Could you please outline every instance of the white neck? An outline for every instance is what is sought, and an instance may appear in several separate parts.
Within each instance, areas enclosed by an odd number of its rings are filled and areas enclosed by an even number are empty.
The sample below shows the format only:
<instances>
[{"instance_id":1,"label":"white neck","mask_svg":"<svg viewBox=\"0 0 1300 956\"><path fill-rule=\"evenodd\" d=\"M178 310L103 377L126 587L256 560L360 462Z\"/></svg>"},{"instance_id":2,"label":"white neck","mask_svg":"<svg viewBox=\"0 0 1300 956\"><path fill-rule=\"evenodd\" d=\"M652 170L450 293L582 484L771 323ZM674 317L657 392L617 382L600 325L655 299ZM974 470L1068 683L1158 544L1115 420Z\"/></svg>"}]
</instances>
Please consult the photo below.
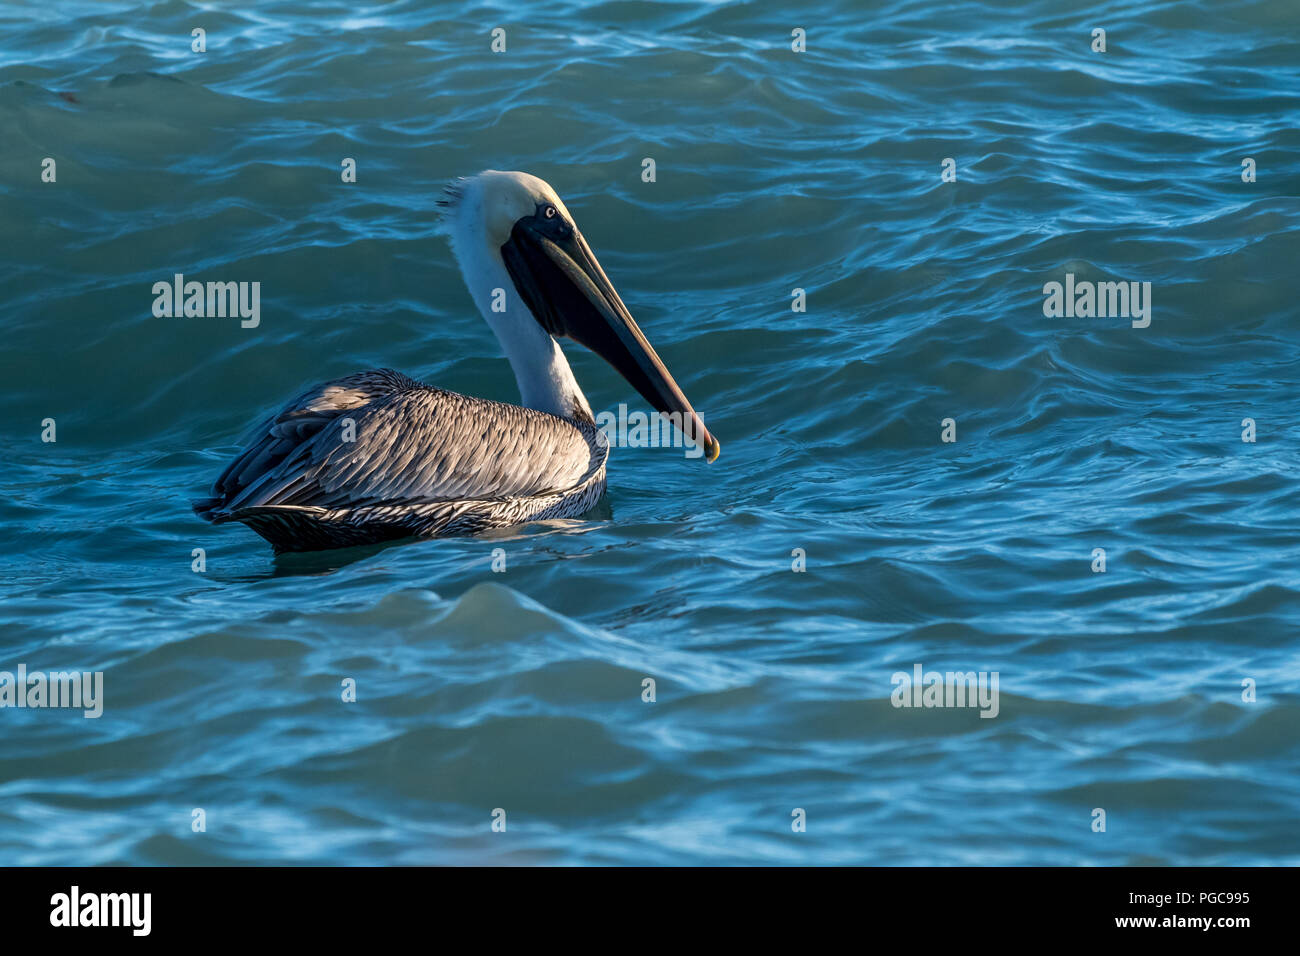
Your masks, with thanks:
<instances>
[{"instance_id":1,"label":"white neck","mask_svg":"<svg viewBox=\"0 0 1300 956\"><path fill-rule=\"evenodd\" d=\"M594 416L557 342L536 320L519 295L505 266L499 250L482 241L457 241L454 236L453 248L470 292L481 313L496 335L515 375L524 406L565 418L594 421ZM493 311L494 303L500 309L504 304L504 311ZM504 290L504 296L493 291L498 289Z\"/></svg>"}]
</instances>

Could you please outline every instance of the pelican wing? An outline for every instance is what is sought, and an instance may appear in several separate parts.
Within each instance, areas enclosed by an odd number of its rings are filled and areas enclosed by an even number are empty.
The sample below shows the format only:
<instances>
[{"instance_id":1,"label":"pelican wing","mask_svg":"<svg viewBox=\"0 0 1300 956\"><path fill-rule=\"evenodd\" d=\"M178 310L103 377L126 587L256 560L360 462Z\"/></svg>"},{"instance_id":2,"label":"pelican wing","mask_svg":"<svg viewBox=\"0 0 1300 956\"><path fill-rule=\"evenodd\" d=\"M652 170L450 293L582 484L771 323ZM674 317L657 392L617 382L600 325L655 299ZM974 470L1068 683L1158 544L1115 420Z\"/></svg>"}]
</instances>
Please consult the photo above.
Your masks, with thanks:
<instances>
[{"instance_id":1,"label":"pelican wing","mask_svg":"<svg viewBox=\"0 0 1300 956\"><path fill-rule=\"evenodd\" d=\"M248 509L285 506L335 511L386 506L536 497L576 486L594 466L590 437L572 423L531 409L470 397L426 386L390 369L363 372L308 389L255 431L243 451L214 483L212 497L194 505L201 515L215 521Z\"/></svg>"}]
</instances>

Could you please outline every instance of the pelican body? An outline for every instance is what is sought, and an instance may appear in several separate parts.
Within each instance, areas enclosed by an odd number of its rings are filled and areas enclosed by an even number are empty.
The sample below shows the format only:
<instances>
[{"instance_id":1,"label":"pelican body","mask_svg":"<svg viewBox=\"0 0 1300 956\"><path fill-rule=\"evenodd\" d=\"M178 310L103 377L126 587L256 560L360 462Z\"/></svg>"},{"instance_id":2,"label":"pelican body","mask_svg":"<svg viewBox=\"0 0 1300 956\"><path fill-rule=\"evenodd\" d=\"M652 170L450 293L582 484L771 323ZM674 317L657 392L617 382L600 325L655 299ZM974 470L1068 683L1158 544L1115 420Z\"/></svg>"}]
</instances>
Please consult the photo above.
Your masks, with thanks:
<instances>
[{"instance_id":1,"label":"pelican body","mask_svg":"<svg viewBox=\"0 0 1300 956\"><path fill-rule=\"evenodd\" d=\"M242 451L213 484L210 497L194 502L195 513L213 523L242 522L269 541L277 553L359 545L410 536L437 537L471 534L535 520L581 516L604 494L609 445L556 340L564 337L586 346L606 360L712 462L721 450L636 324L559 197L546 182L525 173L490 170L448 186L442 225L475 304L498 338L518 381L522 406L456 394L421 383L389 369L364 371L309 388L252 431Z\"/></svg>"}]
</instances>

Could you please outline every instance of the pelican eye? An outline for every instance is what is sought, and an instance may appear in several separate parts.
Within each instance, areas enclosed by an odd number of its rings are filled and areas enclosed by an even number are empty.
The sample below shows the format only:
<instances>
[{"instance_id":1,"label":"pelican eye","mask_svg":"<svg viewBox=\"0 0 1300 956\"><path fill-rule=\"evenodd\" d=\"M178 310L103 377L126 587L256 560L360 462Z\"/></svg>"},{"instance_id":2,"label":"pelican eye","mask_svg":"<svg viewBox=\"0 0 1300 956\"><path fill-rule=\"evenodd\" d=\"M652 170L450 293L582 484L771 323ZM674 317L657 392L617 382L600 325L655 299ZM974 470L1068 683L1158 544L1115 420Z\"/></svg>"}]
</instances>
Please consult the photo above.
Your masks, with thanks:
<instances>
[{"instance_id":1,"label":"pelican eye","mask_svg":"<svg viewBox=\"0 0 1300 956\"><path fill-rule=\"evenodd\" d=\"M557 214L557 209L552 205L547 205L544 210L544 214L547 219L553 219Z\"/></svg>"}]
</instances>

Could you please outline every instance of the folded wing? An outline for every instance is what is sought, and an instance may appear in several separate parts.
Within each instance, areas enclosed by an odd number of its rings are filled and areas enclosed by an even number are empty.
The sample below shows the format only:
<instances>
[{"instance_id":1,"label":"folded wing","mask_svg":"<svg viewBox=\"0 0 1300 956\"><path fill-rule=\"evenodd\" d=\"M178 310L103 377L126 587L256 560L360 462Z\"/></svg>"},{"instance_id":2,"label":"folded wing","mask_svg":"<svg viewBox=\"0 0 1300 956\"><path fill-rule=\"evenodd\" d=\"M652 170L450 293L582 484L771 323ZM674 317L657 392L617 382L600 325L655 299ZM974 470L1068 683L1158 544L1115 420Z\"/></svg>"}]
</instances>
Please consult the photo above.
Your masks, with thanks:
<instances>
[{"instance_id":1,"label":"folded wing","mask_svg":"<svg viewBox=\"0 0 1300 956\"><path fill-rule=\"evenodd\" d=\"M310 509L312 513L374 511L444 503L536 497L570 488L582 482L594 466L590 436L572 423L526 408L465 396L426 386L390 369L366 371L308 389L253 432L244 449L215 482L210 498L195 502L195 512L210 521L245 520L240 513L264 514L273 509Z\"/></svg>"}]
</instances>

